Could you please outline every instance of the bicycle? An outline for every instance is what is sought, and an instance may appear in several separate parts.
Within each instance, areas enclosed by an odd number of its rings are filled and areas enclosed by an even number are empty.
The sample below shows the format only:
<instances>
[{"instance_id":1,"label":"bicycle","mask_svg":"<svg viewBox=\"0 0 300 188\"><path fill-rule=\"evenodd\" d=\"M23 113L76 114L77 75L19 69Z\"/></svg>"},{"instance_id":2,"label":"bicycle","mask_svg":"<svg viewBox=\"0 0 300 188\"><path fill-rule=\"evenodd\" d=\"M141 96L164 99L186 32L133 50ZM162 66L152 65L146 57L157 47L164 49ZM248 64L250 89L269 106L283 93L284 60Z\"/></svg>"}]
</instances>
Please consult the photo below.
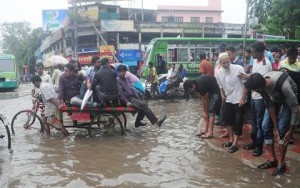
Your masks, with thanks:
<instances>
[{"instance_id":1,"label":"bicycle","mask_svg":"<svg viewBox=\"0 0 300 188\"><path fill-rule=\"evenodd\" d=\"M0 125L1 123L0 128L0 148L3 147L8 147L10 150L11 146L11 137L9 127L9 122L7 118L1 113L0 114Z\"/></svg>"},{"instance_id":2,"label":"bicycle","mask_svg":"<svg viewBox=\"0 0 300 188\"><path fill-rule=\"evenodd\" d=\"M11 126L12 135L13 134L15 134L15 131L14 126L18 125L22 125L24 129L29 130L27 131L34 130L40 130L40 132L43 132L43 126L41 118L37 115L38 111L40 111L43 118L44 114L44 105L41 96L41 94L38 94L33 98L34 102L32 109L22 110L16 113L12 119Z\"/></svg>"}]
</instances>

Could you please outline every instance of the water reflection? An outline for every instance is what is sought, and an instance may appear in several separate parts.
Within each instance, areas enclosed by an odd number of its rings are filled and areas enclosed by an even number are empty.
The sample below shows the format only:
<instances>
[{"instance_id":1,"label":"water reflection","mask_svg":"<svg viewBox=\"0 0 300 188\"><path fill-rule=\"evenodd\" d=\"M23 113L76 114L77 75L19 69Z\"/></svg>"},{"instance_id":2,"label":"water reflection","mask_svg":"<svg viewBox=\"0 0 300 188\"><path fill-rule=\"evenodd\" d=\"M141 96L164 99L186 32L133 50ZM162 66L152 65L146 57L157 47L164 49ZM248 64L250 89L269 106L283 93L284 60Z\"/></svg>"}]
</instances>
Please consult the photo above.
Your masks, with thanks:
<instances>
[{"instance_id":1,"label":"water reflection","mask_svg":"<svg viewBox=\"0 0 300 188\"><path fill-rule=\"evenodd\" d=\"M278 178L274 178L264 171L252 168L235 159L226 152L214 150L201 140L195 138L196 126L200 119L199 100L187 102L183 101L173 103L162 101L151 101L150 104L157 115L167 114L168 118L165 124L160 128L151 125L139 128L134 128L134 117L129 117L129 122L125 136L113 136L94 138L88 138L86 130L71 130L70 138L62 138L60 133L53 134L50 138L44 135L40 135L37 131L29 134L24 131L13 137L13 148L10 152L6 150L0 150L0 181L3 187L106 187L259 187L298 187L300 183L297 178L287 176ZM9 101L5 100L3 104L9 108L9 104L18 102L12 99ZM12 117L16 110L7 110ZM18 100L27 101L30 97L24 97Z\"/></svg>"}]
</instances>

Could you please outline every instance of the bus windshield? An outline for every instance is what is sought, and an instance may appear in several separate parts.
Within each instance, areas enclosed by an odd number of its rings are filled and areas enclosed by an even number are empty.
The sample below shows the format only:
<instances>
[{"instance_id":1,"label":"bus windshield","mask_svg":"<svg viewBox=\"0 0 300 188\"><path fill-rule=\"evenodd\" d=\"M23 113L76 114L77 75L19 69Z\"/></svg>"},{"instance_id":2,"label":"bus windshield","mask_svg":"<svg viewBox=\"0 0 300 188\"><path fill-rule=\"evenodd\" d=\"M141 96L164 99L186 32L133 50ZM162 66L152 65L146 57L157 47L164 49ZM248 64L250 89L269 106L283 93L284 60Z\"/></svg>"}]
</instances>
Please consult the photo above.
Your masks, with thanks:
<instances>
[{"instance_id":1,"label":"bus windshield","mask_svg":"<svg viewBox=\"0 0 300 188\"><path fill-rule=\"evenodd\" d=\"M14 65L14 61L9 59L0 59L0 66L1 64L0 68L0 72L15 72Z\"/></svg>"},{"instance_id":2,"label":"bus windshield","mask_svg":"<svg viewBox=\"0 0 300 188\"><path fill-rule=\"evenodd\" d=\"M144 59L143 57L144 62L148 62L147 63L149 62L150 55L153 45L148 45L146 51L145 52Z\"/></svg>"}]
</instances>

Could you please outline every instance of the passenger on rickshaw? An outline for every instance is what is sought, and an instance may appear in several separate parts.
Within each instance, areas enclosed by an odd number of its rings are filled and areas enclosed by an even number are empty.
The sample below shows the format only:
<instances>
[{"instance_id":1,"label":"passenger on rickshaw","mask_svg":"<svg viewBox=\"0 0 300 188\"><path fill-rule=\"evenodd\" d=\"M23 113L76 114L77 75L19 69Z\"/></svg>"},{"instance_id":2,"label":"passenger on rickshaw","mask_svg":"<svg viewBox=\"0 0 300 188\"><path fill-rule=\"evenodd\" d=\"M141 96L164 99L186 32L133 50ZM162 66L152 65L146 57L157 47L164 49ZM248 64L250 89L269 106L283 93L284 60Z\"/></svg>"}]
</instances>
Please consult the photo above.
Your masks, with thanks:
<instances>
[{"instance_id":1,"label":"passenger on rickshaw","mask_svg":"<svg viewBox=\"0 0 300 188\"><path fill-rule=\"evenodd\" d=\"M73 64L69 63L65 66L64 71L64 73L60 76L59 83L59 96L60 104L67 105L69 105L80 106L82 102L83 97L85 93L80 93L81 86L84 80L85 80L85 76L81 74L76 74L75 71ZM96 107L98 103L95 103L87 102L87 106L92 107Z\"/></svg>"},{"instance_id":2,"label":"passenger on rickshaw","mask_svg":"<svg viewBox=\"0 0 300 188\"><path fill-rule=\"evenodd\" d=\"M161 94L172 94L177 86L178 88L179 86L179 85L182 80L179 75L177 70L175 68L175 64L169 64L168 67L168 72L166 80L162 83L160 85L159 90Z\"/></svg>"},{"instance_id":3,"label":"passenger on rickshaw","mask_svg":"<svg viewBox=\"0 0 300 188\"><path fill-rule=\"evenodd\" d=\"M59 100L57 100L57 94L52 84L50 83L42 83L42 79L38 75L34 75L31 79L31 81L34 85L35 87L39 88L44 102L45 110L45 114L46 122L48 123L43 123L43 127L47 134L48 135L50 135L50 130L49 125L59 130L63 133L64 136L68 136L69 134L67 130L65 128L63 124L59 119L58 117L59 112L58 111L60 107Z\"/></svg>"},{"instance_id":4,"label":"passenger on rickshaw","mask_svg":"<svg viewBox=\"0 0 300 188\"><path fill-rule=\"evenodd\" d=\"M179 75L181 78L183 80L187 73L187 69L181 64L180 63L178 70L177 70Z\"/></svg>"},{"instance_id":5,"label":"passenger on rickshaw","mask_svg":"<svg viewBox=\"0 0 300 188\"><path fill-rule=\"evenodd\" d=\"M114 71L114 70L110 68L109 61L106 57L101 59L101 64L102 68L98 71L96 73L94 79L92 83L92 88L96 93L99 100L100 100L101 106L108 105L112 105L110 104L112 101L113 105L117 105L119 96L118 91L117 81L116 80L117 76Z\"/></svg>"},{"instance_id":6,"label":"passenger on rickshaw","mask_svg":"<svg viewBox=\"0 0 300 188\"><path fill-rule=\"evenodd\" d=\"M135 91L130 85L125 77L126 71L127 71L127 67L123 65L119 65L117 69L118 73L117 83L121 101L129 107L130 106L137 109L138 110L138 114L136 118L135 125L135 127L145 126L147 124L141 122L143 119L145 115L153 125L156 124L160 127L165 120L166 119L166 115L162 117L164 118L159 119L156 117L145 101L141 100Z\"/></svg>"}]
</instances>

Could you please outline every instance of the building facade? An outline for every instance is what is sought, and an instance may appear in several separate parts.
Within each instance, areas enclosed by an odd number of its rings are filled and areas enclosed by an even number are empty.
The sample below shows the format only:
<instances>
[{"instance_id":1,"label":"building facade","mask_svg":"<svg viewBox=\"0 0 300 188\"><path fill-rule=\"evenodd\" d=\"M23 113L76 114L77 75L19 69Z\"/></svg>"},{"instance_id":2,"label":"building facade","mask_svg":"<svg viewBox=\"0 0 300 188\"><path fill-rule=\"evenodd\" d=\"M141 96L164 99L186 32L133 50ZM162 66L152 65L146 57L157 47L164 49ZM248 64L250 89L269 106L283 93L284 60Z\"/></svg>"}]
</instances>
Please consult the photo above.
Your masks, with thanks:
<instances>
[{"instance_id":1,"label":"building facade","mask_svg":"<svg viewBox=\"0 0 300 188\"><path fill-rule=\"evenodd\" d=\"M115 51L120 49L137 50L143 51L145 47L153 38L162 37L226 37L242 37L243 25L239 24L231 24L221 23L221 0L208 0L208 6L198 7L187 7L159 6L157 10L152 10L130 9L114 5L107 5L98 3L77 7L73 7L69 8L69 12L74 14L69 15L69 21L66 27L53 33L42 42L41 51L44 60L54 54L60 54L70 59L77 59L88 66L93 55L98 55L102 46L109 45L114 46Z\"/></svg>"}]
</instances>

